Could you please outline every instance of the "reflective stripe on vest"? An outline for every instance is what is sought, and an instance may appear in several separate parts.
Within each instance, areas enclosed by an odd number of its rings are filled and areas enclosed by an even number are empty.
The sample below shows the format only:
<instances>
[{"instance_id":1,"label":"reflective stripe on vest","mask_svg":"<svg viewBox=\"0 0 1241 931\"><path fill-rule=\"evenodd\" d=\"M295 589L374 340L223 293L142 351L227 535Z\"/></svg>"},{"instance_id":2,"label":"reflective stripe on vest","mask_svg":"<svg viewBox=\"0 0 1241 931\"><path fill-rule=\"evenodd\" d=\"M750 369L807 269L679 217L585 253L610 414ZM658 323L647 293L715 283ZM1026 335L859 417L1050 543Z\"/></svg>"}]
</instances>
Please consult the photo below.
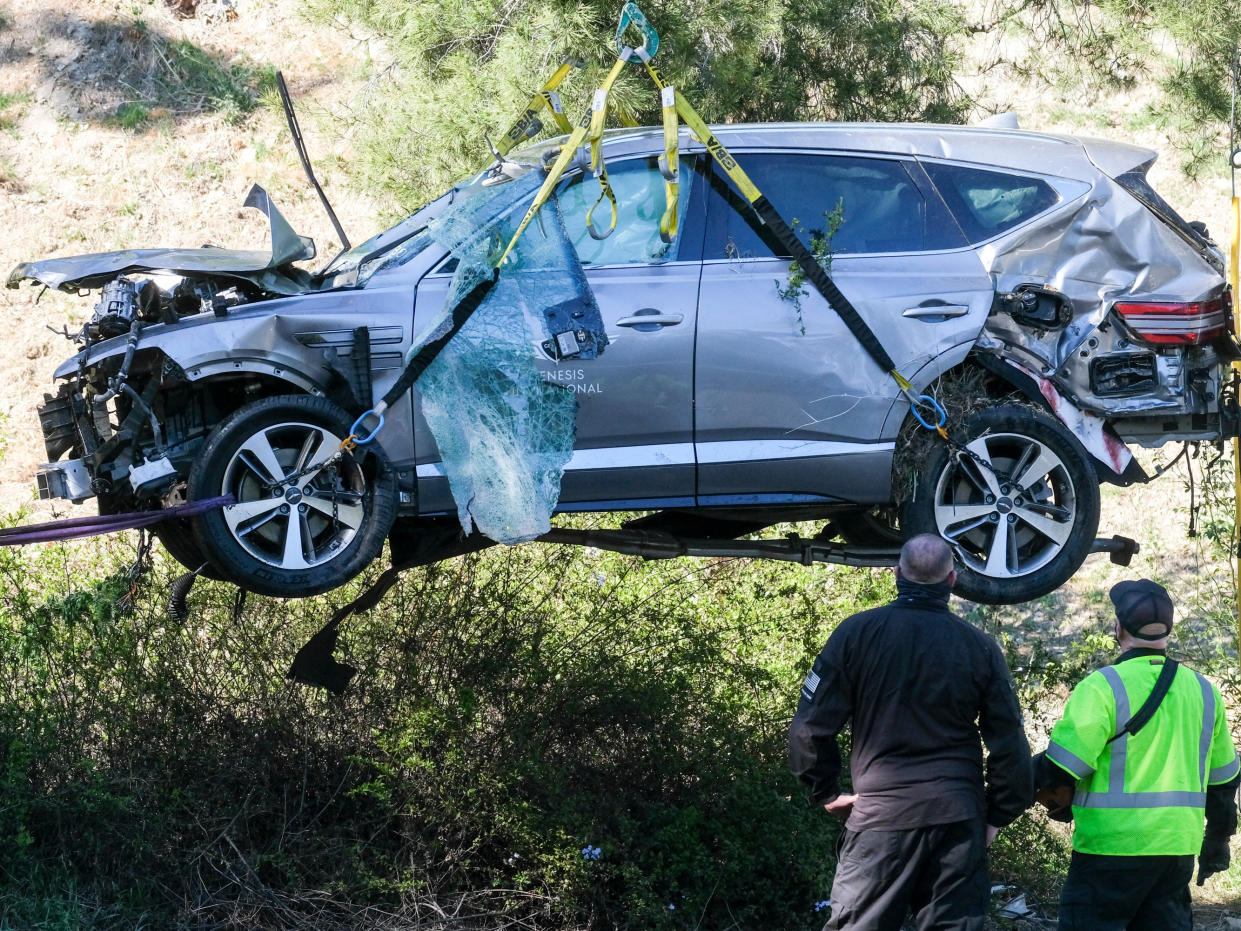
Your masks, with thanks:
<instances>
[{"instance_id":1,"label":"reflective stripe on vest","mask_svg":"<svg viewBox=\"0 0 1241 931\"><path fill-rule=\"evenodd\" d=\"M1095 769L1065 748L1054 742L1050 742L1046 751L1046 757L1059 765L1079 780L1094 774Z\"/></svg>"},{"instance_id":2,"label":"reflective stripe on vest","mask_svg":"<svg viewBox=\"0 0 1241 931\"><path fill-rule=\"evenodd\" d=\"M1080 792L1075 794L1073 804L1080 807L1123 809L1132 809L1174 807L1194 807L1201 808L1205 806L1206 792L1165 791L1167 792L1112 792L1100 793Z\"/></svg>"},{"instance_id":3,"label":"reflective stripe on vest","mask_svg":"<svg viewBox=\"0 0 1241 931\"><path fill-rule=\"evenodd\" d=\"M1225 765L1211 770L1208 775L1208 784L1214 785L1229 782L1241 771L1241 757L1234 755L1233 761Z\"/></svg>"},{"instance_id":4,"label":"reflective stripe on vest","mask_svg":"<svg viewBox=\"0 0 1241 931\"><path fill-rule=\"evenodd\" d=\"M1100 671L1112 690L1116 711L1116 730L1121 735L1110 743L1109 750L1109 766L1108 787L1106 792L1076 792L1072 803L1077 807L1125 809L1176 807L1204 807L1208 777L1207 766L1214 729L1215 709L1215 695L1210 683L1200 674L1195 672L1203 695L1203 720L1199 744L1199 783L1202 791L1138 792L1124 792L1124 781L1129 733L1121 733L1131 716L1129 698L1120 674L1114 666L1106 666ZM1048 747L1048 754L1054 762L1063 763ZM1056 747L1060 753L1072 757L1066 750ZM1087 765L1073 757L1081 765Z\"/></svg>"},{"instance_id":5,"label":"reflective stripe on vest","mask_svg":"<svg viewBox=\"0 0 1241 931\"><path fill-rule=\"evenodd\" d=\"M1207 768L1214 729L1215 711L1215 693L1210 683L1201 674L1195 673L1199 682L1203 694L1204 716L1203 726L1200 738L1199 762L1200 782L1205 791L1207 781Z\"/></svg>"}]
</instances>

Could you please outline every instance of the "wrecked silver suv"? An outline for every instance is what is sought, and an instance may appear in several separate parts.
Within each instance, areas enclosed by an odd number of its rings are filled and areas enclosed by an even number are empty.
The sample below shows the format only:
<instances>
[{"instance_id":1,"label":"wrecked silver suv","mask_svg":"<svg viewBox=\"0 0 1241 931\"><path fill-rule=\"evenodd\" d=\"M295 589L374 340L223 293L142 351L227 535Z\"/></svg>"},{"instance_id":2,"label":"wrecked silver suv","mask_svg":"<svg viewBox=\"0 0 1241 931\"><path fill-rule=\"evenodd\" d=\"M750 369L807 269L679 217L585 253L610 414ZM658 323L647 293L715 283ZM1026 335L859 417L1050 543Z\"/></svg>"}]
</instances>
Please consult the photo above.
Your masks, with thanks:
<instances>
[{"instance_id":1,"label":"wrecked silver suv","mask_svg":"<svg viewBox=\"0 0 1241 931\"><path fill-rule=\"evenodd\" d=\"M1096 544L1100 481L1124 485L1147 478L1127 448L1236 435L1236 390L1224 364L1237 356L1221 255L1201 227L1182 220L1145 181L1154 153L1128 145L1006 130L916 125L801 124L719 126L718 138L825 265L915 391L937 397L948 411L944 441L919 425L898 385L870 359L819 293L790 281L788 258L698 140L682 135L679 234L669 244L657 229L665 205L658 130L612 131L603 146L620 217L613 235L596 240L585 219L599 188L583 164L566 175L555 200L607 333L590 352L568 323L554 340L533 326L520 334L545 383L576 398L576 439L551 500L557 511L648 512L613 531L535 530L512 537L581 542L653 556L721 552L874 565L890 559L902 533L936 531L956 548L961 593L980 602L1012 602L1039 596L1066 581ZM40 493L119 513L232 494L235 505L159 526L158 537L181 563L262 593L295 597L331 589L362 571L392 535L394 551L437 559L504 536L470 515L474 494L453 483L467 467L478 484L504 472L503 451L460 444L442 458L417 385L389 410L375 443L335 456L358 417L397 380L407 349L449 299L457 258L426 230L463 192L458 188L313 274L297 266L314 255L256 188L249 201L270 216L271 255L206 248L112 253L22 264L10 275L66 290L102 289L92 320L76 336L83 348L55 371L59 386L39 410L49 461L39 471ZM505 170L463 186L492 185L541 168L554 143L515 152ZM822 521L816 539L741 539L784 521ZM486 390L509 391L499 367Z\"/></svg>"}]
</instances>

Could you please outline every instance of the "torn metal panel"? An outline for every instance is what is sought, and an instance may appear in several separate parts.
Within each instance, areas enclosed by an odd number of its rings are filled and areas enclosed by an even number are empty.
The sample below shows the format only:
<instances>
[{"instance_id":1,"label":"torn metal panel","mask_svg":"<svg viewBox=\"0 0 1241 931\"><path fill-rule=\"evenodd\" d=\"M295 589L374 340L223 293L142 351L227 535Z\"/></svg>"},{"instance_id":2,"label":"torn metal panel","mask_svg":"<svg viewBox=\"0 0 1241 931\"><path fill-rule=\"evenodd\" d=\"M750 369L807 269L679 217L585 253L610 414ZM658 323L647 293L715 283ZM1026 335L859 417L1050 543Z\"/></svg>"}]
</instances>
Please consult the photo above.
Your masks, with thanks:
<instances>
[{"instance_id":1,"label":"torn metal panel","mask_svg":"<svg viewBox=\"0 0 1241 931\"><path fill-rule=\"evenodd\" d=\"M1100 174L1086 191L1058 208L1049 222L1028 225L979 248L978 253L1001 296L1030 288L1057 295L1065 310L1063 321L1031 322L999 301L978 340L978 348L1019 363L1050 383L1082 409L1105 418L1135 411L1186 414L1205 411L1203 397L1191 390L1192 373L1217 371L1221 359L1213 347L1154 347L1135 337L1113 308L1118 300L1168 302L1219 298L1225 282L1203 250L1189 243L1117 183ZM1151 379L1135 380L1141 367L1150 368Z\"/></svg>"},{"instance_id":2,"label":"torn metal panel","mask_svg":"<svg viewBox=\"0 0 1241 931\"><path fill-rule=\"evenodd\" d=\"M164 272L186 276L212 275L247 281L270 293L289 295L299 294L310 289L310 276L290 263L315 258L315 247L312 239L296 234L262 187L253 185L243 205L259 210L269 219L271 251L225 249L213 247L194 249L141 249L84 255L19 264L9 275L6 286L16 289L25 278L70 293L103 285L118 275L136 272Z\"/></svg>"},{"instance_id":3,"label":"torn metal panel","mask_svg":"<svg viewBox=\"0 0 1241 931\"><path fill-rule=\"evenodd\" d=\"M1123 474L1133 459L1132 454L1103 418L1081 410L1064 397L1050 381L1009 360L1011 366L1036 382L1042 395L1055 415L1078 439L1090 454L1118 475Z\"/></svg>"}]
</instances>

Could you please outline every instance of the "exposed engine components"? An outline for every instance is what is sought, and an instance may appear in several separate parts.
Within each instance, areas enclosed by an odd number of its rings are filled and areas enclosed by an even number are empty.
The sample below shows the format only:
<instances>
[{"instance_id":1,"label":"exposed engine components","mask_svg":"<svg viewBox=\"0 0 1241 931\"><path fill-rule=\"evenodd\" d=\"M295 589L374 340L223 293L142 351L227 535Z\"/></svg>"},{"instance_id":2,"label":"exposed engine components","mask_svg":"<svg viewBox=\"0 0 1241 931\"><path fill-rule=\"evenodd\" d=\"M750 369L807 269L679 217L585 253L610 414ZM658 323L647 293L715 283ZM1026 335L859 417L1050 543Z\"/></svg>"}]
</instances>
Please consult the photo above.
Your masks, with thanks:
<instances>
[{"instance_id":1,"label":"exposed engine components","mask_svg":"<svg viewBox=\"0 0 1241 931\"><path fill-rule=\"evenodd\" d=\"M249 297L238 287L232 287L218 292L210 302L209 309L217 316L225 316L229 308L249 303Z\"/></svg>"},{"instance_id":2,"label":"exposed engine components","mask_svg":"<svg viewBox=\"0 0 1241 931\"><path fill-rule=\"evenodd\" d=\"M217 289L209 282L183 278L172 290L169 301L171 308L178 318L194 315L202 311L214 296Z\"/></svg>"},{"instance_id":3,"label":"exposed engine components","mask_svg":"<svg viewBox=\"0 0 1241 931\"><path fill-rule=\"evenodd\" d=\"M177 470L166 456L154 460L144 459L142 463L133 465L129 472L129 480L135 494L141 498L147 497L156 492L163 492L177 478Z\"/></svg>"},{"instance_id":4,"label":"exposed engine components","mask_svg":"<svg viewBox=\"0 0 1241 931\"><path fill-rule=\"evenodd\" d=\"M44 402L37 410L44 438L46 451L50 461L54 462L73 447L78 437L76 415L74 403L74 394L68 385L62 384L60 390L56 396L44 393Z\"/></svg>"},{"instance_id":5,"label":"exposed engine components","mask_svg":"<svg viewBox=\"0 0 1241 931\"><path fill-rule=\"evenodd\" d=\"M92 482L91 474L84 460L79 458L65 461L44 463L39 466L36 475L36 484L40 499L66 498L75 503L79 503L96 495Z\"/></svg>"},{"instance_id":6,"label":"exposed engine components","mask_svg":"<svg viewBox=\"0 0 1241 931\"><path fill-rule=\"evenodd\" d=\"M150 279L136 282L124 277L119 277L105 284L99 301L94 307L93 317L86 327L87 336L92 342L122 335L129 331L135 319L158 321L160 317L160 296L158 287Z\"/></svg>"},{"instance_id":7,"label":"exposed engine components","mask_svg":"<svg viewBox=\"0 0 1241 931\"><path fill-rule=\"evenodd\" d=\"M92 343L124 335L129 332L135 320L153 324L157 323L172 324L183 318L207 312L222 316L232 307L250 303L254 297L241 286L222 288L214 281L181 277L169 291L163 291L155 281L150 279L133 279L121 276L107 283L93 309L93 316L84 329L72 338Z\"/></svg>"},{"instance_id":8,"label":"exposed engine components","mask_svg":"<svg viewBox=\"0 0 1241 931\"><path fill-rule=\"evenodd\" d=\"M113 398L122 389L125 384L142 329L142 324L140 320L134 319L130 326L126 349L121 365L115 376L109 379L107 389L103 392L95 395L90 403L97 408L101 407Z\"/></svg>"},{"instance_id":9,"label":"exposed engine components","mask_svg":"<svg viewBox=\"0 0 1241 931\"><path fill-rule=\"evenodd\" d=\"M221 288L213 281L188 278L183 278L172 290L169 296L168 305L176 319L210 311L217 316L224 316L229 308L251 302L251 297L238 286Z\"/></svg>"}]
</instances>

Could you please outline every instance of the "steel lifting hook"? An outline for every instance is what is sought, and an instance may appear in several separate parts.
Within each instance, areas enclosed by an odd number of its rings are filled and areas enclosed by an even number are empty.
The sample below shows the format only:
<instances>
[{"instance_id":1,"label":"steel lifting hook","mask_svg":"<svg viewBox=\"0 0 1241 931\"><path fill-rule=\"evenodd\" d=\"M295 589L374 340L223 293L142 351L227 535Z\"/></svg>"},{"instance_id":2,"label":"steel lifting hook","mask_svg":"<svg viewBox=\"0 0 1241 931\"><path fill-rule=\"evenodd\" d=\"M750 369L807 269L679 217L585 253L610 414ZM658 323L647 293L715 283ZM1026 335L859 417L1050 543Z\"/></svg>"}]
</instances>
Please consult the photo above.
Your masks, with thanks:
<instances>
[{"instance_id":1,"label":"steel lifting hook","mask_svg":"<svg viewBox=\"0 0 1241 931\"><path fill-rule=\"evenodd\" d=\"M659 37L657 31L650 24L636 3L631 0L622 9L620 16L615 39L619 57L628 62L648 62L655 56L659 45ZM643 33L643 43L636 47L625 45L624 34L631 26Z\"/></svg>"}]
</instances>

